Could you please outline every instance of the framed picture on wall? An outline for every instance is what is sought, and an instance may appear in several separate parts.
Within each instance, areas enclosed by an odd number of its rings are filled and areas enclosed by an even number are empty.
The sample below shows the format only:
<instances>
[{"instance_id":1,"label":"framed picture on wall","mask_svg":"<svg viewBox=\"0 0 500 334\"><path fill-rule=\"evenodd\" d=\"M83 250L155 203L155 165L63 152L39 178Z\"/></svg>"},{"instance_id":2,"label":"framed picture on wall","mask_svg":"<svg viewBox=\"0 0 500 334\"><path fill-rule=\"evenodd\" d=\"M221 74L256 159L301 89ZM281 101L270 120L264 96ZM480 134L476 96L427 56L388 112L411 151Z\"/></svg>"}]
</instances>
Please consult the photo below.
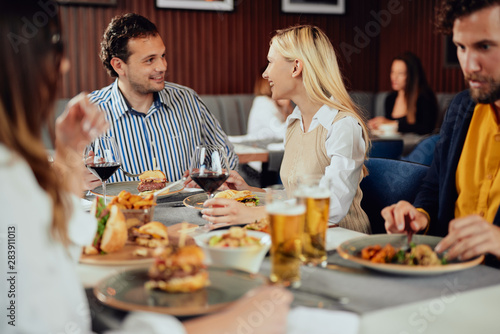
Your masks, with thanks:
<instances>
[{"instance_id":1,"label":"framed picture on wall","mask_svg":"<svg viewBox=\"0 0 500 334\"><path fill-rule=\"evenodd\" d=\"M114 6L117 4L117 0L56 0L59 4L64 5L97 5L110 6Z\"/></svg>"},{"instance_id":2,"label":"framed picture on wall","mask_svg":"<svg viewBox=\"0 0 500 334\"><path fill-rule=\"evenodd\" d=\"M203 0L156 0L156 4L157 8L176 8L181 9L202 10L225 11L232 11L234 8L234 0L209 0L211 1Z\"/></svg>"},{"instance_id":3,"label":"framed picture on wall","mask_svg":"<svg viewBox=\"0 0 500 334\"><path fill-rule=\"evenodd\" d=\"M302 13L325 14L345 14L345 0L282 0L282 11L288 13Z\"/></svg>"}]
</instances>

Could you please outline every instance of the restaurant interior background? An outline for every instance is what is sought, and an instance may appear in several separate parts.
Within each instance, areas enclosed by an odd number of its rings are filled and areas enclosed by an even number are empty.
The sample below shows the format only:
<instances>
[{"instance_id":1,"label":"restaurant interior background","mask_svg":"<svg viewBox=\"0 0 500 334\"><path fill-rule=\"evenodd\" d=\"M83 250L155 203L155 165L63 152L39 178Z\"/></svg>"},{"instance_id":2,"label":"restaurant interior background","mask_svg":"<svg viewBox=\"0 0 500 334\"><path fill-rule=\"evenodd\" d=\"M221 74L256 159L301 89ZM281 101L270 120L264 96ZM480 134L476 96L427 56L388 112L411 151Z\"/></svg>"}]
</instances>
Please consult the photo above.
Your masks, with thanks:
<instances>
[{"instance_id":1,"label":"restaurant interior background","mask_svg":"<svg viewBox=\"0 0 500 334\"><path fill-rule=\"evenodd\" d=\"M112 6L69 4L60 7L65 39L72 67L64 79L60 97L65 98L71 97L82 91L91 91L107 85L112 81L103 68L98 57L100 40L104 30L112 17L120 13L135 12L143 15L155 22L165 43L168 66L166 80L189 86L201 94L239 94L252 93L255 77L267 62L266 56L273 30L297 24L313 24L323 29L331 39L337 52L349 90L356 91L378 92L390 90L389 73L392 58L405 51L412 51L421 58L431 86L435 92L457 92L466 88L458 65L445 64L444 37L434 32L434 8L437 0L346 0L345 14L307 14L285 13L281 11L281 0L234 0L234 8L232 12L157 8L154 0L116 0L116 4Z\"/></svg>"}]
</instances>

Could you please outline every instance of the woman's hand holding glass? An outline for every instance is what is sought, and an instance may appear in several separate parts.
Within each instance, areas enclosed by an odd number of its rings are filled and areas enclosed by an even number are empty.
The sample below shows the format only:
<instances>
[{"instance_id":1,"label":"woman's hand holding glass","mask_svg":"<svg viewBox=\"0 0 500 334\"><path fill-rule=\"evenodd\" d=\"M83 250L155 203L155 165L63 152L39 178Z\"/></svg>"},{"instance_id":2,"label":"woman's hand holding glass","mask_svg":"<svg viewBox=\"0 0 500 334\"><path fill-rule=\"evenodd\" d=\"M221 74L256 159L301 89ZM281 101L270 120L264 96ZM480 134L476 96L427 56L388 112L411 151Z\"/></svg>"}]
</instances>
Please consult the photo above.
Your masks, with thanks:
<instances>
[{"instance_id":1,"label":"woman's hand holding glass","mask_svg":"<svg viewBox=\"0 0 500 334\"><path fill-rule=\"evenodd\" d=\"M265 207L249 207L242 203L232 199L215 198L207 200L204 204L206 208L201 211L203 218L213 224L248 224L265 217L266 215Z\"/></svg>"},{"instance_id":2,"label":"woman's hand holding glass","mask_svg":"<svg viewBox=\"0 0 500 334\"><path fill-rule=\"evenodd\" d=\"M227 224L231 224L235 223L240 224L244 224L251 223L265 217L266 213L264 208L249 207L241 203L231 199L215 198L207 200L204 204L206 209L202 209L203 218L214 224L219 224L223 223ZM224 184L218 190L226 190L231 189L240 191L243 190L262 192L262 189L249 186L243 178L236 171L232 171Z\"/></svg>"},{"instance_id":3,"label":"woman's hand holding glass","mask_svg":"<svg viewBox=\"0 0 500 334\"><path fill-rule=\"evenodd\" d=\"M189 171L189 177L200 187L207 193L209 200L215 196L214 192L226 181L229 176L230 172L228 161L223 147L214 145L199 145L196 148L190 162ZM208 231L212 228L212 223L209 221L203 228L203 230Z\"/></svg>"}]
</instances>

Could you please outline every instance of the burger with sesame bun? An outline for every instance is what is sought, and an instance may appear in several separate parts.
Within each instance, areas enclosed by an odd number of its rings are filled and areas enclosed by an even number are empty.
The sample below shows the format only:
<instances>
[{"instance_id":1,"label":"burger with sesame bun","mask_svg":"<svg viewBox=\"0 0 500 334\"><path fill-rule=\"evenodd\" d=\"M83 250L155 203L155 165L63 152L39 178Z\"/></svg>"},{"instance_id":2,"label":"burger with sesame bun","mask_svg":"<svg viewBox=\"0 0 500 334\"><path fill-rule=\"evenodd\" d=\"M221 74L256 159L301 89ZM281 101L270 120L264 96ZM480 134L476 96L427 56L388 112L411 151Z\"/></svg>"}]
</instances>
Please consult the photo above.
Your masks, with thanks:
<instances>
[{"instance_id":1,"label":"burger with sesame bun","mask_svg":"<svg viewBox=\"0 0 500 334\"><path fill-rule=\"evenodd\" d=\"M141 196L164 188L167 184L167 180L166 176L162 171L158 170L150 170L145 172L139 176L140 181L137 188Z\"/></svg>"},{"instance_id":2,"label":"burger with sesame bun","mask_svg":"<svg viewBox=\"0 0 500 334\"><path fill-rule=\"evenodd\" d=\"M131 239L135 241L137 245L153 248L159 247L168 246L169 242L167 228L164 224L156 221L152 221L138 228L133 227L131 234Z\"/></svg>"},{"instance_id":3,"label":"burger with sesame bun","mask_svg":"<svg viewBox=\"0 0 500 334\"><path fill-rule=\"evenodd\" d=\"M150 268L148 274L150 280L145 283L146 289L160 289L167 292L176 293L192 292L203 288L209 285L208 273L204 264L203 265L204 255L203 250L195 244L181 247L173 247L157 248L154 252L155 262Z\"/></svg>"}]
</instances>

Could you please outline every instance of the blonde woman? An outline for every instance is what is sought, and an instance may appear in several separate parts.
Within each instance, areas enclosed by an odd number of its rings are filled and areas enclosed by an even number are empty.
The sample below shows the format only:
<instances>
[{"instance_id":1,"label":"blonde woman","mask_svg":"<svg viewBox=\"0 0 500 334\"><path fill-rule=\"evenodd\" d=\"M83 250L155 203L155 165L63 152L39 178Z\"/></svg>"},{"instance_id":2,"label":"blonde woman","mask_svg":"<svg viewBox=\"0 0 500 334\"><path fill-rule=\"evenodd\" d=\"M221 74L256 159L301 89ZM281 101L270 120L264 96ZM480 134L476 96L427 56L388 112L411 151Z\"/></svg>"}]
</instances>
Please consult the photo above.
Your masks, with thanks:
<instances>
[{"instance_id":1,"label":"blonde woman","mask_svg":"<svg viewBox=\"0 0 500 334\"><path fill-rule=\"evenodd\" d=\"M263 76L270 83L273 100L290 99L297 105L293 112L287 119L287 129L285 141L285 152L281 168L280 175L288 194L292 193L296 187L298 177L305 174L320 173L333 181L332 195L330 201L330 223L338 223L343 227L367 233L370 229L368 218L360 206L362 195L359 184L364 175L364 162L370 143L365 123L358 109L351 99L344 85L333 46L324 32L315 26L303 25L277 31L271 41L268 56L269 64ZM266 211L261 208L248 208L231 200L215 199L205 202L206 207L216 204L225 207L207 208L202 211L204 218L215 223L249 222L264 216ZM248 186L235 171L228 180L229 186L239 189L259 190Z\"/></svg>"}]
</instances>

